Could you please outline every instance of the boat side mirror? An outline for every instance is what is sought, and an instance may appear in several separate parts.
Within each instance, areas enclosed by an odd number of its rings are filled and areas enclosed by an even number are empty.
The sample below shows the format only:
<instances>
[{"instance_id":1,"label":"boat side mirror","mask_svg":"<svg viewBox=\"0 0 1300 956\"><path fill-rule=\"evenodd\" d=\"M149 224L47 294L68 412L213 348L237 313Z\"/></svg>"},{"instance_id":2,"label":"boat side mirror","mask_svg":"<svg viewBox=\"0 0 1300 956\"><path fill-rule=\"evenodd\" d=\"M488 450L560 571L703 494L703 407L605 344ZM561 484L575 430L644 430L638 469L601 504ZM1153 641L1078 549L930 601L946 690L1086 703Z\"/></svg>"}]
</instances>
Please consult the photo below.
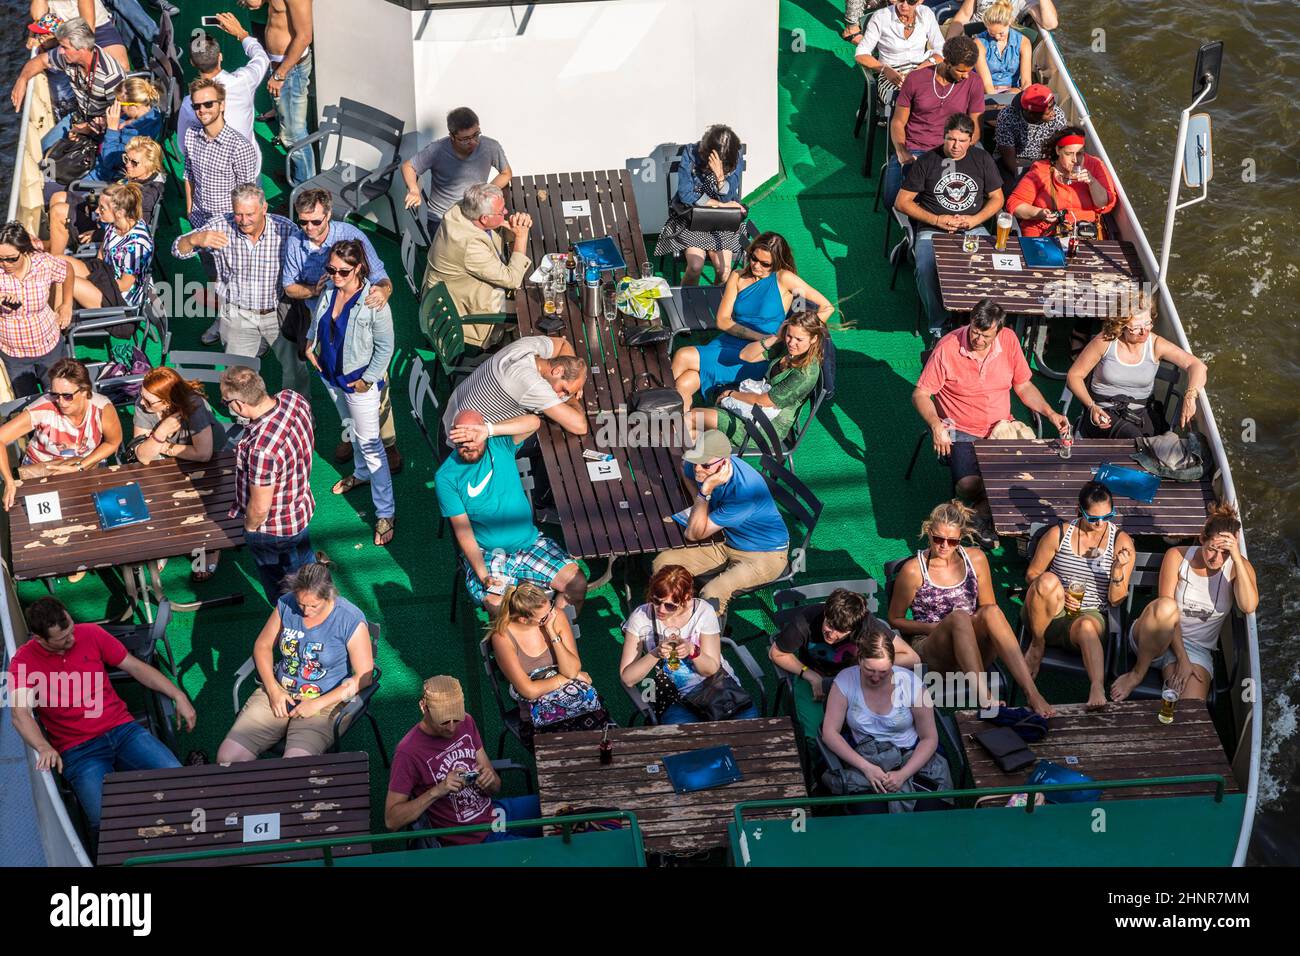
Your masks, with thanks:
<instances>
[{"instance_id":1,"label":"boat side mirror","mask_svg":"<svg viewBox=\"0 0 1300 956\"><path fill-rule=\"evenodd\" d=\"M1211 119L1208 113L1200 113L1189 116L1187 138L1184 146L1183 163L1183 176L1186 186L1193 188L1201 187L1212 178L1212 138Z\"/></svg>"},{"instance_id":2,"label":"boat side mirror","mask_svg":"<svg viewBox=\"0 0 1300 956\"><path fill-rule=\"evenodd\" d=\"M1214 41L1202 45L1198 50L1194 74L1192 96L1194 101L1208 86L1210 90L1200 105L1208 104L1216 98L1219 92L1224 45L1222 41Z\"/></svg>"}]
</instances>

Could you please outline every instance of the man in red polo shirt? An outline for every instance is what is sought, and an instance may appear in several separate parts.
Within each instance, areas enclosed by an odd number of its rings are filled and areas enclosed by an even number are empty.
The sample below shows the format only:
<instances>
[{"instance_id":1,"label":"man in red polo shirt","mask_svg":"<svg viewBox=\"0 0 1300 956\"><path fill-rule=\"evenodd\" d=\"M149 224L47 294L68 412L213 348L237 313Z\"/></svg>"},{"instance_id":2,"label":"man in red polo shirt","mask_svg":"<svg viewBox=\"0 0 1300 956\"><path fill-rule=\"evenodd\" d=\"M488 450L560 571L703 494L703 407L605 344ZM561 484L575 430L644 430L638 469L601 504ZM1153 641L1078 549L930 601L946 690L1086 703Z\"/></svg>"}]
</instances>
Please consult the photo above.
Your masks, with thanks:
<instances>
[{"instance_id":1,"label":"man in red polo shirt","mask_svg":"<svg viewBox=\"0 0 1300 956\"><path fill-rule=\"evenodd\" d=\"M1010 395L1013 390L1027 408L1049 420L1063 435L1069 430L1069 421L1051 407L1031 381L1031 373L1014 331L1004 327L1005 313L992 299L984 298L973 307L970 323L942 337L934 348L912 394L913 404L931 431L933 446L940 458L947 456L957 494L975 508L980 516L979 540L985 547L997 543L991 528L991 516L972 442L986 438L997 423L1011 420Z\"/></svg>"},{"instance_id":2,"label":"man in red polo shirt","mask_svg":"<svg viewBox=\"0 0 1300 956\"><path fill-rule=\"evenodd\" d=\"M35 600L25 613L33 637L16 650L8 674L14 691L14 725L25 742L37 752L37 769L60 771L72 787L92 828L99 828L104 777L115 770L158 769L181 766L170 749L136 723L109 681L109 668L119 667L143 686L172 698L187 731L195 726L196 714L186 695L155 668L132 656L118 640L96 624L74 624L65 607L52 596Z\"/></svg>"}]
</instances>

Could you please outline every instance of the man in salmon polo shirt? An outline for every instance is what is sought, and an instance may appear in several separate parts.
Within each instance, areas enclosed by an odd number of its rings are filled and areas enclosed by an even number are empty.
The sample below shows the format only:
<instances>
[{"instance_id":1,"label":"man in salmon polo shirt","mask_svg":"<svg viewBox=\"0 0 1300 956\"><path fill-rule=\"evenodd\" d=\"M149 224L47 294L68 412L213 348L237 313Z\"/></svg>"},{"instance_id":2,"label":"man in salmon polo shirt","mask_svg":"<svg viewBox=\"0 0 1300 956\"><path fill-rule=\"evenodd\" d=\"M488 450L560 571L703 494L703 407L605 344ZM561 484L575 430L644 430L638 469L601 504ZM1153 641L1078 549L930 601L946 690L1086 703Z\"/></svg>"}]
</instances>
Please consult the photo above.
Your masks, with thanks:
<instances>
[{"instance_id":1,"label":"man in salmon polo shirt","mask_svg":"<svg viewBox=\"0 0 1300 956\"><path fill-rule=\"evenodd\" d=\"M931 431L933 447L942 460L946 456L958 495L977 511L977 536L982 547L996 546L989 507L972 442L986 438L997 423L1011 420L1010 395L1012 390L1030 411L1039 413L1065 435L1070 427L1067 418L1054 410L1031 381L1031 373L1014 331L1005 327L1005 311L988 297L974 305L969 323L942 337L931 353L912 395L913 405Z\"/></svg>"}]
</instances>

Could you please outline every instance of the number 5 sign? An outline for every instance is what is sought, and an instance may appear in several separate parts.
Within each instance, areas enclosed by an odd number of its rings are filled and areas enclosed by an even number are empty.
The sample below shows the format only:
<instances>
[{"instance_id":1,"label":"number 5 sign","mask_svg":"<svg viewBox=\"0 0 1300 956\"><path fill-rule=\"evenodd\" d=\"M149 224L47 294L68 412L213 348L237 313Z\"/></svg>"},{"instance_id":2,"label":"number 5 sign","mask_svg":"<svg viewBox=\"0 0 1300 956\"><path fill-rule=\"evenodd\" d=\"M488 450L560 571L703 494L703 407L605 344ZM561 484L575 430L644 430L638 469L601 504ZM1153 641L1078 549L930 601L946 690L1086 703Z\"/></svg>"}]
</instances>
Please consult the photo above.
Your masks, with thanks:
<instances>
[{"instance_id":1,"label":"number 5 sign","mask_svg":"<svg viewBox=\"0 0 1300 956\"><path fill-rule=\"evenodd\" d=\"M25 496L25 501L29 523L34 524L62 519L59 492L48 492L40 494Z\"/></svg>"}]
</instances>

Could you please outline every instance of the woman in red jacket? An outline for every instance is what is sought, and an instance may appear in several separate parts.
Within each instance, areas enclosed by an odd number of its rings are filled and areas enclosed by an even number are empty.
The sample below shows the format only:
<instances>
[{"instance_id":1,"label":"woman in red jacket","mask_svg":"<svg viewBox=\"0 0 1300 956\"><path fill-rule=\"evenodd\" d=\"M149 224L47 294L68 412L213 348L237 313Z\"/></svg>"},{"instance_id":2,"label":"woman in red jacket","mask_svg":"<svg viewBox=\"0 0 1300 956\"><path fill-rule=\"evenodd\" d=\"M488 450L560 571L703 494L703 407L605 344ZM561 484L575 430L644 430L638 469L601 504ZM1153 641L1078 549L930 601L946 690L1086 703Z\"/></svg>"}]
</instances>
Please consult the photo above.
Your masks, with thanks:
<instances>
[{"instance_id":1,"label":"woman in red jacket","mask_svg":"<svg viewBox=\"0 0 1300 956\"><path fill-rule=\"evenodd\" d=\"M1044 159L1034 162L1009 197L1005 209L1019 219L1022 235L1030 237L1053 235L1063 216L1067 224L1079 221L1099 222L1102 215L1112 210L1117 202L1118 193L1102 161L1084 152L1084 129L1069 125L1044 147Z\"/></svg>"}]
</instances>

